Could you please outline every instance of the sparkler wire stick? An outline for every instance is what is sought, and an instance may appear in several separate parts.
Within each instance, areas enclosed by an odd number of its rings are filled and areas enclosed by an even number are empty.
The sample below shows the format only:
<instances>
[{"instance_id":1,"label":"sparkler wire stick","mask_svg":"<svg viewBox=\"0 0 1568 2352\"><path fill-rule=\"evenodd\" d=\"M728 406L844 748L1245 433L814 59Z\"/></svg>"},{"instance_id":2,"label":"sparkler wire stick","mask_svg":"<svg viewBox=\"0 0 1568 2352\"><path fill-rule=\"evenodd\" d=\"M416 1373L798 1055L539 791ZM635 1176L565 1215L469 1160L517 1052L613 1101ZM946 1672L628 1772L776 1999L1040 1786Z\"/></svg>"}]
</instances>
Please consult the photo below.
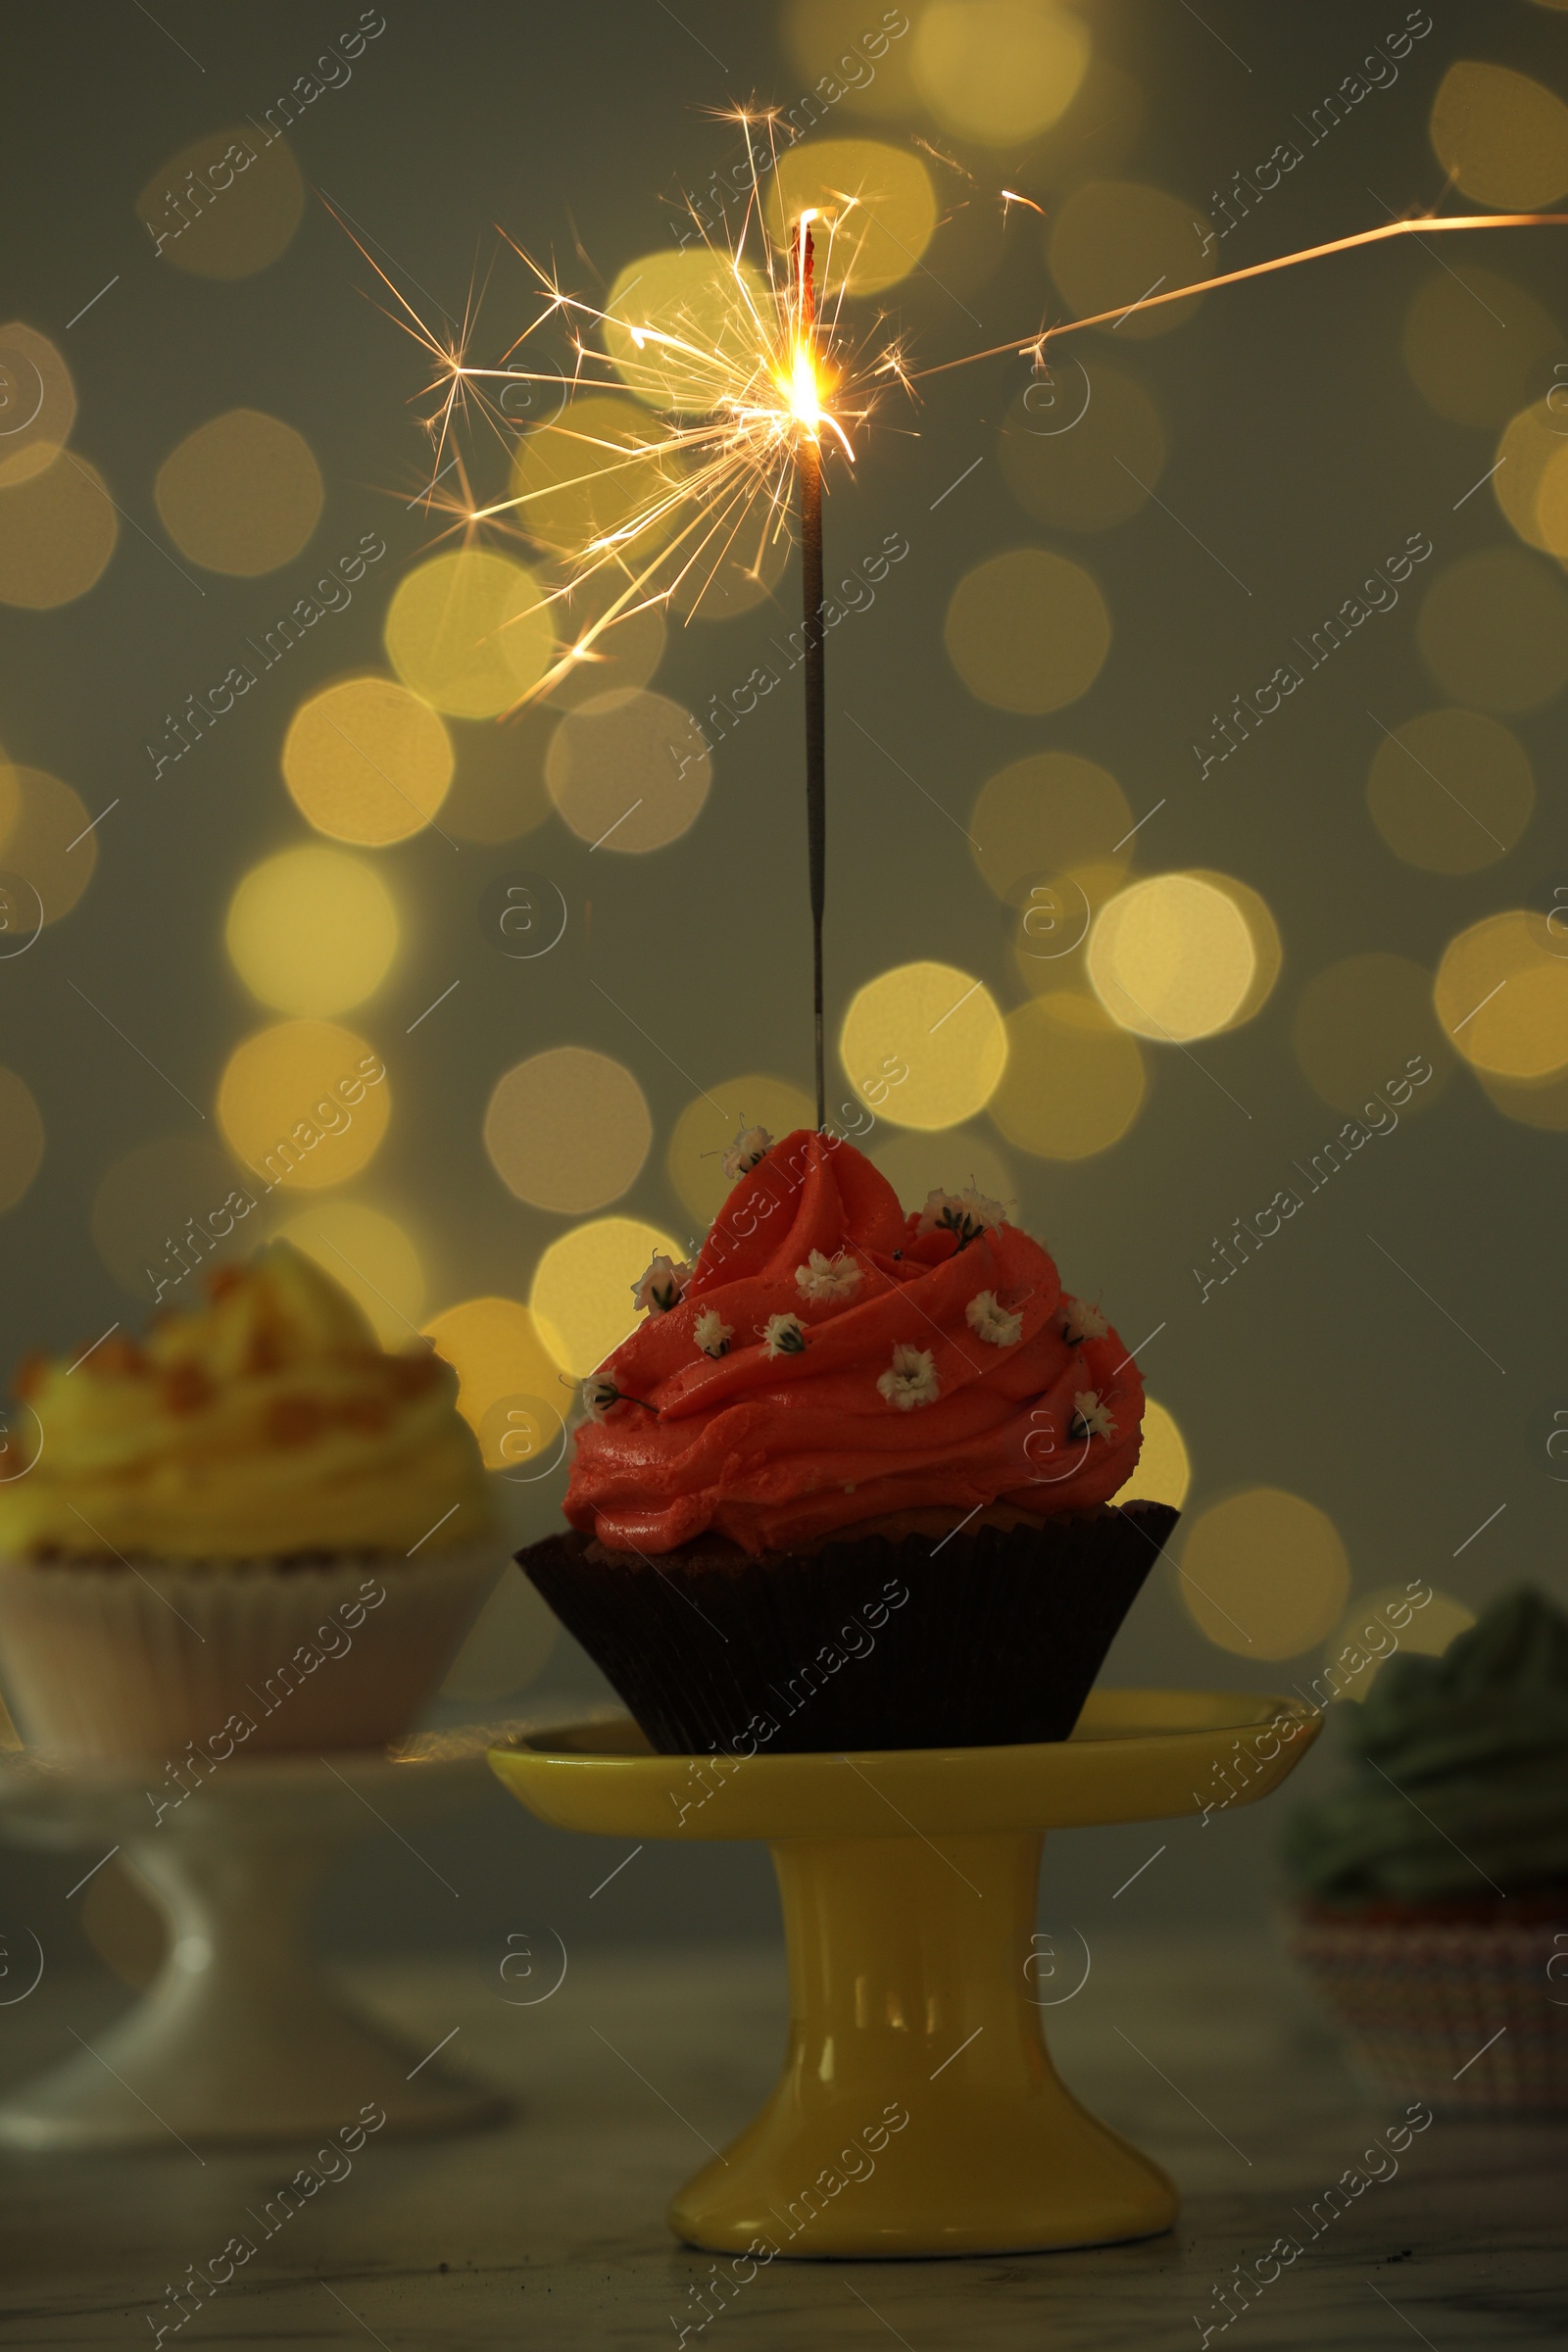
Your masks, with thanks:
<instances>
[{"instance_id":1,"label":"sparkler wire stick","mask_svg":"<svg viewBox=\"0 0 1568 2352\"><path fill-rule=\"evenodd\" d=\"M825 896L825 658L821 455L819 442L808 432L802 432L797 462L803 564L804 650L808 837L812 928L815 1102L817 1129L825 1129L823 926ZM812 238L808 222L803 221L796 234L800 331L807 366L814 369L815 314Z\"/></svg>"}]
</instances>

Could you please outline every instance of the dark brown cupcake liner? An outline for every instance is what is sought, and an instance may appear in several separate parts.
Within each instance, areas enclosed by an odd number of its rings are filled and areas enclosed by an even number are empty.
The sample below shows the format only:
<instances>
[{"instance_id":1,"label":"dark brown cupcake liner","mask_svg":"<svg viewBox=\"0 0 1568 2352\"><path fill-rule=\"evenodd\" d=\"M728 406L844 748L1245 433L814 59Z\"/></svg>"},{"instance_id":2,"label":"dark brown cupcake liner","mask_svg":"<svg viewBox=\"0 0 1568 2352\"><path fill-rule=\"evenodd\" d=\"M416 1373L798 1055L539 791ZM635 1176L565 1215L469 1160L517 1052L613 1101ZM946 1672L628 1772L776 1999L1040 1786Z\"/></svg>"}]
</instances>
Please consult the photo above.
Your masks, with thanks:
<instances>
[{"instance_id":1,"label":"dark brown cupcake liner","mask_svg":"<svg viewBox=\"0 0 1568 2352\"><path fill-rule=\"evenodd\" d=\"M531 1582L612 1685L659 1752L748 1754L1004 1744L1067 1739L1114 1638L1178 1517L1169 1505L1140 1501L1006 1530L987 1526L944 1538L851 1536L806 1554L727 1555L702 1544L653 1558L625 1552L590 1557L591 1538L574 1530L540 1541L516 1556Z\"/></svg>"}]
</instances>

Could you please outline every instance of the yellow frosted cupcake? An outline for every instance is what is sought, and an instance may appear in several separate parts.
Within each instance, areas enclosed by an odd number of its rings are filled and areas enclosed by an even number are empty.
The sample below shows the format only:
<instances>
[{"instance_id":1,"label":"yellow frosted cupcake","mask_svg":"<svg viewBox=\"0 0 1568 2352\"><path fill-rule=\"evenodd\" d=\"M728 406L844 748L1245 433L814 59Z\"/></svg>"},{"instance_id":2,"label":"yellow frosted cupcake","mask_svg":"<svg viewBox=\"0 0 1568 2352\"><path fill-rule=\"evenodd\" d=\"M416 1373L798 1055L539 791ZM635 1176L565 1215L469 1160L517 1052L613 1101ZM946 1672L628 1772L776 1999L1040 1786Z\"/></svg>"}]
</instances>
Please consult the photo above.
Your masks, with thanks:
<instances>
[{"instance_id":1,"label":"yellow frosted cupcake","mask_svg":"<svg viewBox=\"0 0 1568 2352\"><path fill-rule=\"evenodd\" d=\"M456 1376L431 1352L386 1353L354 1301L312 1259L276 1241L244 1265L215 1272L202 1309L158 1317L143 1344L110 1338L73 1367L33 1357L17 1374L16 1395L37 1419L42 1446L30 1471L0 1489L0 1672L14 1715L29 1743L78 1758L163 1757L181 1769L241 1751L378 1746L408 1730L444 1674L504 1561L479 1449L456 1406Z\"/></svg>"}]
</instances>

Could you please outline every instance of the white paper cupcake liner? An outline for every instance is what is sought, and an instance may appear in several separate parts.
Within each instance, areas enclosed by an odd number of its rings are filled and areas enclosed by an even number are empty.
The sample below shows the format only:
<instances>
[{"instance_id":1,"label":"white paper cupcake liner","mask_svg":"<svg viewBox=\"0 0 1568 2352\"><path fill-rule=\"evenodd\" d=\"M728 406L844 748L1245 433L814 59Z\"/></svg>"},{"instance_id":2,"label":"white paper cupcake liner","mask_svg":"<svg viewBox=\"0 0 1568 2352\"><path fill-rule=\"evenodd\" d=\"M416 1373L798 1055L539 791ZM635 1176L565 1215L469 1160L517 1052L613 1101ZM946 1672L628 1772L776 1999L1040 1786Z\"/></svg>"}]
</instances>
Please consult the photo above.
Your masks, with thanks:
<instances>
[{"instance_id":1,"label":"white paper cupcake liner","mask_svg":"<svg viewBox=\"0 0 1568 2352\"><path fill-rule=\"evenodd\" d=\"M379 1747L409 1732L440 1682L509 1557L502 1538L487 1543L415 1557L368 1553L307 1566L271 1559L140 1560L132 1565L0 1559L0 1684L26 1743L64 1760L155 1759L172 1766L265 1751Z\"/></svg>"}]
</instances>

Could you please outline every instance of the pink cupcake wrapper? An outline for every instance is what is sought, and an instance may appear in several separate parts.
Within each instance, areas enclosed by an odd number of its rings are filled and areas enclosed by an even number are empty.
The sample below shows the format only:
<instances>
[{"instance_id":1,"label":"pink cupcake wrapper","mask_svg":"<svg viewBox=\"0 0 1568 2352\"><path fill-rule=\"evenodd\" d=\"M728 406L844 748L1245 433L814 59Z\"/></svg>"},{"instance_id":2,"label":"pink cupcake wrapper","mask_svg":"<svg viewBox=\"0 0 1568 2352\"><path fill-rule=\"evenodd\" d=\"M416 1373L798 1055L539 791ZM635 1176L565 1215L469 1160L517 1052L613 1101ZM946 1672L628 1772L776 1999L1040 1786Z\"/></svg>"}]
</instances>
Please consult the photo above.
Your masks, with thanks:
<instances>
[{"instance_id":1,"label":"pink cupcake wrapper","mask_svg":"<svg viewBox=\"0 0 1568 2352\"><path fill-rule=\"evenodd\" d=\"M377 1747L409 1732L439 1684L507 1560L500 1539L415 1558L370 1552L315 1567L266 1559L166 1560L127 1566L0 1560L0 1677L18 1728L28 1744L64 1760L187 1762L192 1745L204 1755Z\"/></svg>"}]
</instances>

